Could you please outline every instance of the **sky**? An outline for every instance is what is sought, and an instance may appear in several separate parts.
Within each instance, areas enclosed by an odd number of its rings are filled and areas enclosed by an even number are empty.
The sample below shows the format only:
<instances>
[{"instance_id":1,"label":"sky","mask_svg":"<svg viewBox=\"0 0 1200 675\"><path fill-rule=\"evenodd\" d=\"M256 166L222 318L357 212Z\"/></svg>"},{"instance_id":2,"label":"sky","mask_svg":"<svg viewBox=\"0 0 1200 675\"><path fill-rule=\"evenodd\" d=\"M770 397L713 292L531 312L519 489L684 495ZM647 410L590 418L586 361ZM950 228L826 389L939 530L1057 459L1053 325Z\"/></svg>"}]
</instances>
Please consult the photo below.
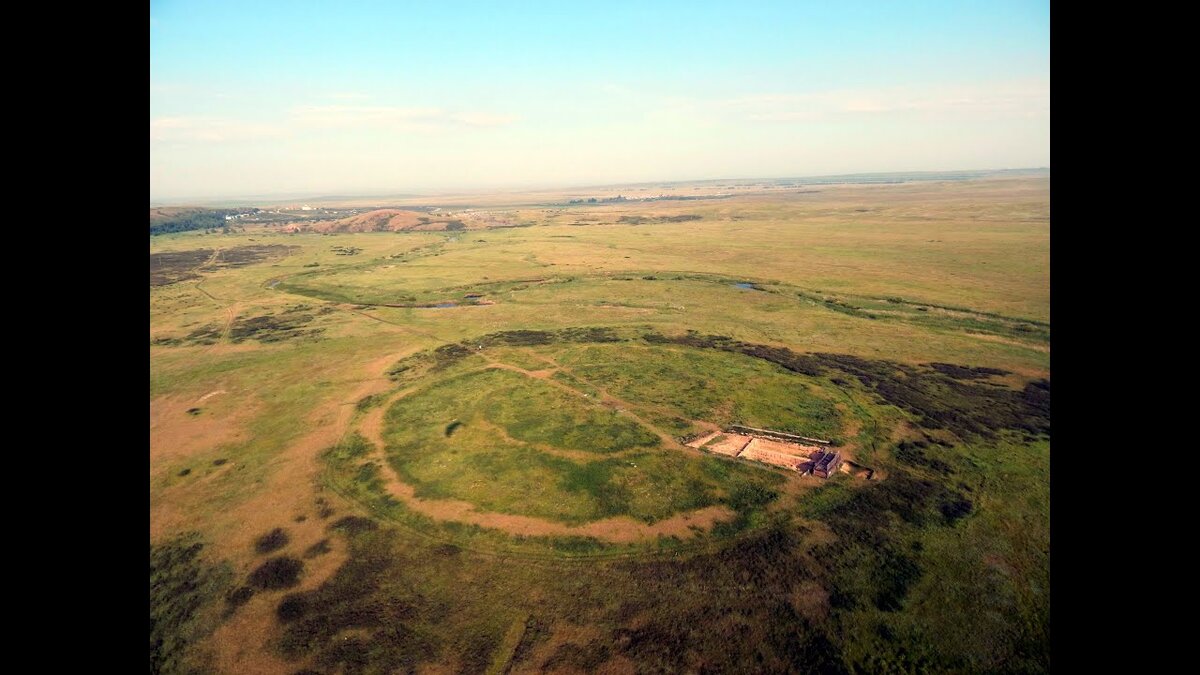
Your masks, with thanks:
<instances>
[{"instance_id":1,"label":"sky","mask_svg":"<svg viewBox=\"0 0 1200 675\"><path fill-rule=\"evenodd\" d=\"M1049 1L735 2L568 2L438 2L153 0L150 5L150 199L156 201L260 196L401 194L725 178L794 177L849 173L1048 167L1050 163Z\"/></svg>"}]
</instances>

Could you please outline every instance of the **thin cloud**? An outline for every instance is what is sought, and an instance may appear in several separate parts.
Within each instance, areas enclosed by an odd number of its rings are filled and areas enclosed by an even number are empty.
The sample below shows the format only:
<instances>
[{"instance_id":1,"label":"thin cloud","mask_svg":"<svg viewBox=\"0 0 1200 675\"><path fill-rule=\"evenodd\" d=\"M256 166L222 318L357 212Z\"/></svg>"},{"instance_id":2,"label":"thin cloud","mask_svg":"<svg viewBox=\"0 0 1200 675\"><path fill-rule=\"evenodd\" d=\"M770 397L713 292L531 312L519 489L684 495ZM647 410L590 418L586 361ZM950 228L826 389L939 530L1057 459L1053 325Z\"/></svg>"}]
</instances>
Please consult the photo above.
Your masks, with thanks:
<instances>
[{"instance_id":1,"label":"thin cloud","mask_svg":"<svg viewBox=\"0 0 1200 675\"><path fill-rule=\"evenodd\" d=\"M410 108L374 106L322 105L295 107L276 123L256 122L221 117L163 117L150 120L150 141L155 142L226 142L299 136L317 129L356 129L367 128L398 133L431 134L457 129L483 129L507 126L519 120L517 116L474 111L458 112L434 108Z\"/></svg>"},{"instance_id":2,"label":"thin cloud","mask_svg":"<svg viewBox=\"0 0 1200 675\"><path fill-rule=\"evenodd\" d=\"M303 126L328 127L366 127L404 131L429 131L457 127L472 127L481 128L505 126L518 121L517 116L480 112L457 112L436 108L413 108L386 106L365 106L328 105L324 106L302 106L292 110L291 121Z\"/></svg>"},{"instance_id":3,"label":"thin cloud","mask_svg":"<svg viewBox=\"0 0 1200 675\"><path fill-rule=\"evenodd\" d=\"M165 117L150 120L150 141L155 142L185 142L192 141L215 142L241 141L265 138L276 138L286 135L285 130L273 125L220 118L202 117Z\"/></svg>"},{"instance_id":4,"label":"thin cloud","mask_svg":"<svg viewBox=\"0 0 1200 675\"><path fill-rule=\"evenodd\" d=\"M465 112L467 113L454 113L449 115L449 119L454 122L460 124L473 127L496 127L507 126L519 121L520 117L513 115L508 115L484 113Z\"/></svg>"}]
</instances>

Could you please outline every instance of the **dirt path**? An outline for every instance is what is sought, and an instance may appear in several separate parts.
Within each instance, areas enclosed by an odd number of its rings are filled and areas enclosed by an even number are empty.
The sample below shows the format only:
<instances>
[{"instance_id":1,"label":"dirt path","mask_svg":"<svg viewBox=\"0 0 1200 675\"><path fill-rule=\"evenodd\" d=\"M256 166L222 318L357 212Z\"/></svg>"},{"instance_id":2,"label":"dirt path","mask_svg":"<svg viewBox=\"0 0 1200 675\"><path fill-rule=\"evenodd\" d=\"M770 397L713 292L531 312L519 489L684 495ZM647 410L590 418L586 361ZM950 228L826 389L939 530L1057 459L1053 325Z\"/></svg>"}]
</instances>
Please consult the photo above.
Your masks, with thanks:
<instances>
[{"instance_id":1,"label":"dirt path","mask_svg":"<svg viewBox=\"0 0 1200 675\"><path fill-rule=\"evenodd\" d=\"M552 374L560 369L557 367L533 371L516 366L500 362L489 362L486 367L490 369L504 370L521 374L532 378L545 380L551 378ZM558 385L562 389L564 389L576 394L581 394L583 393L567 386L556 380L553 380L549 383Z\"/></svg>"},{"instance_id":2,"label":"dirt path","mask_svg":"<svg viewBox=\"0 0 1200 675\"><path fill-rule=\"evenodd\" d=\"M401 331L413 335L418 335L433 340L437 343L444 343L446 340L442 337L426 331L418 329L408 324L403 324L388 320L368 313L362 310L355 309L353 305L335 304L334 306L351 314L357 315L374 321L392 326Z\"/></svg>"},{"instance_id":3,"label":"dirt path","mask_svg":"<svg viewBox=\"0 0 1200 675\"><path fill-rule=\"evenodd\" d=\"M327 528L331 520L317 517L315 501L318 496L325 499L337 512L345 512L348 507L334 493L317 489L320 469L319 453L338 442L347 431L355 411L354 403L365 396L384 391L390 384L385 370L404 354L393 353L373 360L364 367L364 378L351 393L344 391L320 404L309 417L308 426L312 430L293 443L275 460L265 484L253 497L219 515L213 528L219 535L211 538L213 554L232 563L240 580L265 558L254 554L253 543L256 538L276 527L283 527L292 539L287 547L275 553L297 557L309 547L326 539L333 551L305 561L301 584L287 592L310 591L328 579L348 558L343 540L330 534ZM291 674L306 667L306 663L283 661L270 645L280 635L275 609L284 592L258 592L204 643L213 652L216 671Z\"/></svg>"},{"instance_id":4,"label":"dirt path","mask_svg":"<svg viewBox=\"0 0 1200 675\"><path fill-rule=\"evenodd\" d=\"M213 295L201 285L206 279L202 277L194 283L196 289L225 311L226 317L219 339L209 349L226 342L236 316L239 302L222 300ZM216 262L222 250L221 248L216 248L208 260L197 266L194 270L197 274L203 269Z\"/></svg>"},{"instance_id":5,"label":"dirt path","mask_svg":"<svg viewBox=\"0 0 1200 675\"><path fill-rule=\"evenodd\" d=\"M1030 341L1025 341L992 334L964 331L963 334L969 337L985 341L1011 345L1032 350L1041 353L1050 353L1051 349L1049 345Z\"/></svg>"}]
</instances>

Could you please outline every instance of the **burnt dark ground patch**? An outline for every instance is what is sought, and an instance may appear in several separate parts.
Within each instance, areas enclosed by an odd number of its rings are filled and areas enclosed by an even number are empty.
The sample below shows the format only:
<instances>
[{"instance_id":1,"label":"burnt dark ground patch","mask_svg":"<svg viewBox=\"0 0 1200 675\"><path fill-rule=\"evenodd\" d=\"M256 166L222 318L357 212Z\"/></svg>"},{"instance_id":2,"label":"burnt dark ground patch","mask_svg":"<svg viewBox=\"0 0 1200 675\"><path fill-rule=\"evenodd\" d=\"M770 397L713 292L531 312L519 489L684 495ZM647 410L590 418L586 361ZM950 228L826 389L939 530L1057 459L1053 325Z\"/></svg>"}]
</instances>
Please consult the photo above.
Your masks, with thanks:
<instances>
[{"instance_id":1,"label":"burnt dark ground patch","mask_svg":"<svg viewBox=\"0 0 1200 675\"><path fill-rule=\"evenodd\" d=\"M365 629L376 648L369 656L368 670L414 664L418 658L448 658L467 673L483 669L500 640L494 631L460 623L464 618L485 616L487 606L517 607L532 612L510 663L537 670L571 667L592 671L616 655L632 658L644 672L717 671L731 672L750 667L778 673L798 664L826 663L828 672L837 672L836 648L830 648L820 629L797 617L785 598L797 581L813 578L805 568L803 540L783 526L750 536L720 552L689 559L599 564L583 577L552 566L521 567L524 578L517 586L505 578L511 567L461 551L467 558L439 583L419 583L427 574L417 562L435 553L422 545L395 542L393 531L371 530L351 536L351 559L325 584L286 609L284 652L293 657L311 655L326 668L345 662L334 637L347 628ZM529 661L533 649L547 640L556 622L585 623L602 628L606 633L590 642L557 648L543 664ZM469 570L472 592L465 596L455 578ZM713 641L713 635L739 634L749 630L748 639ZM556 599L551 602L530 599L527 588L541 588L540 596ZM631 591L614 596L628 600L612 604L614 589ZM448 623L457 626L450 634L440 628ZM763 628L780 622L782 629ZM386 618L390 632L382 631Z\"/></svg>"},{"instance_id":2,"label":"burnt dark ground patch","mask_svg":"<svg viewBox=\"0 0 1200 675\"><path fill-rule=\"evenodd\" d=\"M249 245L220 250L217 257L210 266L212 269L235 268L244 267L274 259L281 258L301 249L297 246L272 244L274 245Z\"/></svg>"},{"instance_id":3,"label":"burnt dark ground patch","mask_svg":"<svg viewBox=\"0 0 1200 675\"><path fill-rule=\"evenodd\" d=\"M506 673L511 671L514 667L527 661L535 648L549 640L552 633L550 623L542 617L536 616L531 616L527 618L522 636L514 650Z\"/></svg>"},{"instance_id":4,"label":"burnt dark ground patch","mask_svg":"<svg viewBox=\"0 0 1200 675\"><path fill-rule=\"evenodd\" d=\"M306 594L299 593L285 596L278 606L276 613L280 622L285 623L295 621L304 617L309 608Z\"/></svg>"},{"instance_id":5,"label":"burnt dark ground patch","mask_svg":"<svg viewBox=\"0 0 1200 675\"><path fill-rule=\"evenodd\" d=\"M993 439L1003 430L1019 431L1031 435L1050 435L1050 384L1047 379L1029 383L1021 391L987 386L957 379L933 369L882 360L871 360L843 354L812 354L827 368L836 369L853 376L887 402L918 416L920 425L928 429L947 429L961 438L979 437Z\"/></svg>"},{"instance_id":6,"label":"burnt dark ground patch","mask_svg":"<svg viewBox=\"0 0 1200 675\"><path fill-rule=\"evenodd\" d=\"M280 606L280 618L286 622L280 645L282 653L291 659L311 655L319 666L332 669L342 666L349 672L359 672L368 666L382 672L411 671L420 662L432 658L436 652L433 642L411 627L422 617L440 618L443 614L426 601L421 590L411 582L412 568L396 565L399 560L374 530L350 535L351 556L330 579L311 592L288 596ZM337 634L346 629L359 629L371 634L372 649L347 648Z\"/></svg>"},{"instance_id":7,"label":"burnt dark ground patch","mask_svg":"<svg viewBox=\"0 0 1200 675\"><path fill-rule=\"evenodd\" d=\"M165 252L150 254L150 286L163 286L187 280L201 278L199 271L215 270L229 268L238 268L283 257L299 249L299 247L283 245L249 245L220 250L214 259L214 249L199 249Z\"/></svg>"},{"instance_id":8,"label":"burnt dark ground patch","mask_svg":"<svg viewBox=\"0 0 1200 675\"><path fill-rule=\"evenodd\" d=\"M254 588L261 590L275 590L287 588L297 585L304 566L302 560L284 556L279 556L268 560L253 571L249 576L247 583Z\"/></svg>"},{"instance_id":9,"label":"burnt dark ground patch","mask_svg":"<svg viewBox=\"0 0 1200 675\"><path fill-rule=\"evenodd\" d=\"M239 318L232 324L229 334L230 340L235 343L253 340L264 343L270 343L309 338L314 338L324 332L324 328L306 328L318 315L309 305L299 305L275 314Z\"/></svg>"},{"instance_id":10,"label":"burnt dark ground patch","mask_svg":"<svg viewBox=\"0 0 1200 675\"><path fill-rule=\"evenodd\" d=\"M251 599L255 593L254 588L247 586L241 586L227 593L225 599L227 607L226 613L230 614Z\"/></svg>"},{"instance_id":11,"label":"burnt dark ground patch","mask_svg":"<svg viewBox=\"0 0 1200 675\"><path fill-rule=\"evenodd\" d=\"M193 250L156 253L149 256L149 286L162 286L190 279L201 278L195 271L212 257L213 249L197 249Z\"/></svg>"},{"instance_id":12,"label":"burnt dark ground patch","mask_svg":"<svg viewBox=\"0 0 1200 675\"><path fill-rule=\"evenodd\" d=\"M430 370L444 369L484 348L500 346L514 347L547 345L559 343L605 343L618 342L628 339L612 328L602 327L577 327L555 330L522 330L502 331L455 343L449 343L427 351L417 353L398 361L388 372L389 377L397 381L417 378Z\"/></svg>"},{"instance_id":13,"label":"burnt dark ground patch","mask_svg":"<svg viewBox=\"0 0 1200 675\"><path fill-rule=\"evenodd\" d=\"M1010 372L1000 369L985 367L970 367L938 362L931 362L928 366L941 373L952 378L965 380L982 379L994 376L1001 376L1009 374Z\"/></svg>"},{"instance_id":14,"label":"burnt dark ground patch","mask_svg":"<svg viewBox=\"0 0 1200 675\"><path fill-rule=\"evenodd\" d=\"M332 516L336 511L332 508L324 497L317 497L315 501L317 508L317 516L321 519L326 519Z\"/></svg>"},{"instance_id":15,"label":"burnt dark ground patch","mask_svg":"<svg viewBox=\"0 0 1200 675\"><path fill-rule=\"evenodd\" d=\"M184 337L183 342L208 345L214 344L220 339L222 331L222 327L216 324L207 324L192 331Z\"/></svg>"},{"instance_id":16,"label":"burnt dark ground patch","mask_svg":"<svg viewBox=\"0 0 1200 675\"><path fill-rule=\"evenodd\" d=\"M339 530L352 535L370 531L378 529L378 524L371 519L357 516L346 516L331 524L329 529Z\"/></svg>"},{"instance_id":17,"label":"burnt dark ground patch","mask_svg":"<svg viewBox=\"0 0 1200 675\"><path fill-rule=\"evenodd\" d=\"M322 540L310 546L304 551L303 556L306 559L311 559L330 552L332 549L330 545L329 539L322 539Z\"/></svg>"},{"instance_id":18,"label":"burnt dark ground patch","mask_svg":"<svg viewBox=\"0 0 1200 675\"><path fill-rule=\"evenodd\" d=\"M992 439L1002 430L1014 430L1033 435L1050 434L1050 384L1048 379L1030 383L1021 391L963 381L963 374L969 374L973 380L1006 373L997 369L938 364L934 367L921 367L884 360L875 360L841 354L816 353L799 354L787 348L741 342L726 336L689 332L679 336L665 336L655 333L645 333L642 338L649 343L667 343L734 352L765 360L791 371L811 376L852 376L887 402L916 415L920 424L928 429L947 429L962 438L977 436Z\"/></svg>"},{"instance_id":19,"label":"burnt dark ground patch","mask_svg":"<svg viewBox=\"0 0 1200 675\"><path fill-rule=\"evenodd\" d=\"M286 531L281 528L275 528L269 532L266 533L255 540L254 547L256 553L261 554L269 553L280 549L284 547L290 542L290 538Z\"/></svg>"}]
</instances>

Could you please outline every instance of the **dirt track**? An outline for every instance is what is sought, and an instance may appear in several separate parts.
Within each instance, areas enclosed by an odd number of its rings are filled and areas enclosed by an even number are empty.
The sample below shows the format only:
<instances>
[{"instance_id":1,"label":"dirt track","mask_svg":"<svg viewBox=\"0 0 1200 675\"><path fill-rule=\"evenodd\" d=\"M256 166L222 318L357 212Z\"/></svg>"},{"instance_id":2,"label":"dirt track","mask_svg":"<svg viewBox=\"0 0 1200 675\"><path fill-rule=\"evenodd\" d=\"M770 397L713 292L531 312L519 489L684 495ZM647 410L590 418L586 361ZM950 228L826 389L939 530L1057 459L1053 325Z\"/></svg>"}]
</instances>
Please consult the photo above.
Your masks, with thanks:
<instances>
[{"instance_id":1,"label":"dirt track","mask_svg":"<svg viewBox=\"0 0 1200 675\"><path fill-rule=\"evenodd\" d=\"M290 592L315 589L332 575L348 557L342 539L328 535L328 521L315 516L314 488L320 473L319 453L337 442L348 429L354 410L354 402L367 395L384 391L390 383L384 372L400 356L391 353L366 365L364 380L347 397L344 393L321 404L309 418L312 431L295 442L278 458L266 483L253 497L222 514L216 527L229 534L214 538L212 545L215 556L232 561L241 577L261 561L253 552L253 539L276 527L287 529L292 541L282 553L295 555L323 539L328 539L332 552L305 561L301 584ZM262 592L256 594L213 634L205 643L214 652L216 671L291 674L310 664L282 660L270 645L280 629L274 611L282 594L273 592ZM331 493L325 491L319 495L330 501L337 511L347 508ZM296 516L306 516L302 522L296 522Z\"/></svg>"}]
</instances>

